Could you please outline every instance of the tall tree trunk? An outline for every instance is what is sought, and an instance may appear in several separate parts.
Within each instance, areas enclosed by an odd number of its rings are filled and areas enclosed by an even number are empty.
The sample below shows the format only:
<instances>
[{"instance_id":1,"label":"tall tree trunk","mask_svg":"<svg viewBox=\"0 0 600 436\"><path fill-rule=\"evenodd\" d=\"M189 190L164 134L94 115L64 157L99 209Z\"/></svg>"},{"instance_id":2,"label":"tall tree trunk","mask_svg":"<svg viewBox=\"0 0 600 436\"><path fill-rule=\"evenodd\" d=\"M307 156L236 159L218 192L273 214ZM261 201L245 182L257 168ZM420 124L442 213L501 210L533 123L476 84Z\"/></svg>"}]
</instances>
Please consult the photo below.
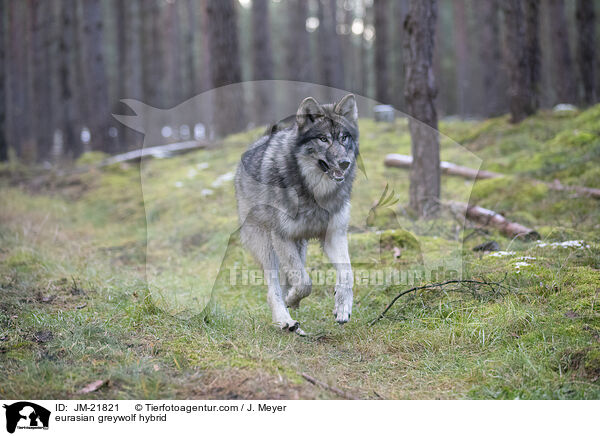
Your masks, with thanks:
<instances>
[{"instance_id":1,"label":"tall tree trunk","mask_svg":"<svg viewBox=\"0 0 600 436\"><path fill-rule=\"evenodd\" d=\"M82 5L83 30L84 62L84 70L86 78L86 95L88 103L88 111L89 117L88 122L91 135L90 145L92 150L99 150L111 153L117 151L111 146L112 142L108 135L108 127L110 114L108 102L108 85L105 68L103 45L103 20L100 0L86 0Z\"/></svg>"},{"instance_id":2,"label":"tall tree trunk","mask_svg":"<svg viewBox=\"0 0 600 436\"><path fill-rule=\"evenodd\" d=\"M5 24L6 2L0 2L0 162L8 160L8 145L6 131L6 109L7 105L6 86L7 77L6 70L5 42L7 39L5 33Z\"/></svg>"},{"instance_id":3,"label":"tall tree trunk","mask_svg":"<svg viewBox=\"0 0 600 436\"><path fill-rule=\"evenodd\" d=\"M182 99L182 71L183 63L180 54L180 21L176 2L167 2L162 8L161 14L160 35L162 60L164 74L163 79L164 85L164 106L170 108L180 103Z\"/></svg>"},{"instance_id":4,"label":"tall tree trunk","mask_svg":"<svg viewBox=\"0 0 600 436\"><path fill-rule=\"evenodd\" d=\"M437 0L411 0L409 11L404 23L406 37L405 46L405 69L406 73L405 96L408 114L415 118L409 119L409 128L411 133L413 162L410 173L410 205L420 217L432 217L438 213L440 193L440 165L438 127L437 115L434 102L437 93L433 68L434 39L437 11Z\"/></svg>"},{"instance_id":5,"label":"tall tree trunk","mask_svg":"<svg viewBox=\"0 0 600 436\"><path fill-rule=\"evenodd\" d=\"M234 0L206 0L206 13L208 29L208 41L210 56L210 66L212 87L216 88L241 81L241 71L236 13ZM214 127L217 135L223 135L243 130L245 126L244 113L244 97L240 87L233 89L218 90L215 95Z\"/></svg>"},{"instance_id":6,"label":"tall tree trunk","mask_svg":"<svg viewBox=\"0 0 600 436\"><path fill-rule=\"evenodd\" d=\"M63 153L72 158L77 158L82 152L82 145L79 136L80 120L77 115L78 110L76 97L75 82L76 78L75 74L76 66L75 52L76 34L76 23L77 9L76 0L61 0L60 5L60 25L57 70L59 90L58 98L59 102L58 124L62 135Z\"/></svg>"},{"instance_id":7,"label":"tall tree trunk","mask_svg":"<svg viewBox=\"0 0 600 436\"><path fill-rule=\"evenodd\" d=\"M456 74L457 96L458 113L461 117L465 117L469 113L467 101L469 93L470 84L467 31L467 20L465 0L453 0L454 26L454 34L456 57Z\"/></svg>"},{"instance_id":8,"label":"tall tree trunk","mask_svg":"<svg viewBox=\"0 0 600 436\"><path fill-rule=\"evenodd\" d=\"M390 9L388 0L374 0L373 6L374 8L374 22L376 34L375 39L375 56L374 65L376 73L375 78L375 98L378 102L388 104L391 102L389 79L389 62L390 58L389 35L389 30L388 17L390 13Z\"/></svg>"},{"instance_id":9,"label":"tall tree trunk","mask_svg":"<svg viewBox=\"0 0 600 436\"><path fill-rule=\"evenodd\" d=\"M539 16L540 4L539 0L526 0L524 5L526 25L525 38L525 57L528 65L527 66L529 74L529 85L530 89L532 110L536 111L539 107L541 80L541 54L539 34Z\"/></svg>"},{"instance_id":10,"label":"tall tree trunk","mask_svg":"<svg viewBox=\"0 0 600 436\"><path fill-rule=\"evenodd\" d=\"M318 14L319 24L317 39L318 37L320 76L320 84L330 87L339 88L343 88L343 60L340 52L339 39L336 33L336 0L324 0L318 2ZM328 92L328 98L332 99L332 94Z\"/></svg>"},{"instance_id":11,"label":"tall tree trunk","mask_svg":"<svg viewBox=\"0 0 600 436\"><path fill-rule=\"evenodd\" d=\"M161 59L159 35L160 7L159 0L146 0L141 2L142 30L142 47L143 93L145 102L152 106L162 106L162 98L161 91L163 79L161 64Z\"/></svg>"},{"instance_id":12,"label":"tall tree trunk","mask_svg":"<svg viewBox=\"0 0 600 436\"><path fill-rule=\"evenodd\" d=\"M256 81L273 80L273 63L270 32L269 3L267 0L253 0L252 5L252 79ZM269 83L256 83L254 87L253 106L253 122L258 125L273 122L273 109L275 88L273 82Z\"/></svg>"},{"instance_id":13,"label":"tall tree trunk","mask_svg":"<svg viewBox=\"0 0 600 436\"><path fill-rule=\"evenodd\" d=\"M196 3L192 0L186 0L184 6L184 12L187 19L187 23L186 32L184 37L185 43L185 67L187 71L187 83L185 91L184 99L189 99L195 96L200 88L198 85L198 74L195 61L197 57L196 43L195 38L196 37L197 15Z\"/></svg>"},{"instance_id":14,"label":"tall tree trunk","mask_svg":"<svg viewBox=\"0 0 600 436\"><path fill-rule=\"evenodd\" d=\"M48 55L50 51L50 42L52 19L50 1L34 0L31 4L32 22L32 66L33 92L30 98L33 111L32 115L36 152L38 160L46 159L50 153L52 141L53 109L50 104L52 81L50 59Z\"/></svg>"},{"instance_id":15,"label":"tall tree trunk","mask_svg":"<svg viewBox=\"0 0 600 436\"><path fill-rule=\"evenodd\" d=\"M393 12L392 13L394 26L391 26L393 30L393 46L392 51L394 55L394 63L391 69L396 74L392 74L393 90L393 103L396 109L403 110L405 105L404 98L404 74L403 51L403 44L405 37L403 29L403 25L408 9L408 0L392 1Z\"/></svg>"},{"instance_id":16,"label":"tall tree trunk","mask_svg":"<svg viewBox=\"0 0 600 436\"><path fill-rule=\"evenodd\" d=\"M304 0L288 0L287 7L288 16L287 21L289 32L287 32L285 42L285 56L287 68L287 77L291 80L305 83L310 82L313 74L313 66L310 54L310 42L309 35L306 29L306 21L308 14L308 3ZM291 92L290 98L298 104L307 97L308 85L300 85Z\"/></svg>"},{"instance_id":17,"label":"tall tree trunk","mask_svg":"<svg viewBox=\"0 0 600 436\"><path fill-rule=\"evenodd\" d=\"M526 25L521 0L503 0L504 19L506 28L507 64L507 68L509 72L509 94L511 118L511 122L518 123L531 114L535 113L535 103L534 94L531 84L531 76L528 63L526 46L525 42L526 30Z\"/></svg>"},{"instance_id":18,"label":"tall tree trunk","mask_svg":"<svg viewBox=\"0 0 600 436\"><path fill-rule=\"evenodd\" d=\"M593 104L597 101L596 76L596 25L594 4L593 0L577 0L576 14L578 34L578 61L583 89L583 104L587 106Z\"/></svg>"},{"instance_id":19,"label":"tall tree trunk","mask_svg":"<svg viewBox=\"0 0 600 436\"><path fill-rule=\"evenodd\" d=\"M548 7L551 37L553 44L552 56L553 62L553 68L554 86L556 91L557 103L577 103L577 92L574 67L569 43L568 26L565 11L565 4L564 0L548 0Z\"/></svg>"},{"instance_id":20,"label":"tall tree trunk","mask_svg":"<svg viewBox=\"0 0 600 436\"><path fill-rule=\"evenodd\" d=\"M504 111L504 100L503 96L505 88L505 70L503 69L499 22L499 15L498 0L475 1L476 12L478 19L478 28L477 37L479 40L479 56L481 60L481 88L479 92L481 96L480 106L482 113L485 117L490 117L499 115Z\"/></svg>"},{"instance_id":21,"label":"tall tree trunk","mask_svg":"<svg viewBox=\"0 0 600 436\"><path fill-rule=\"evenodd\" d=\"M141 51L142 47L141 40L141 5L139 0L131 0L125 1L117 0L116 4L117 8L118 61L118 78L118 99L143 99L143 83ZM122 124L119 129L120 135L120 149L125 150L140 147L143 136Z\"/></svg>"}]
</instances>

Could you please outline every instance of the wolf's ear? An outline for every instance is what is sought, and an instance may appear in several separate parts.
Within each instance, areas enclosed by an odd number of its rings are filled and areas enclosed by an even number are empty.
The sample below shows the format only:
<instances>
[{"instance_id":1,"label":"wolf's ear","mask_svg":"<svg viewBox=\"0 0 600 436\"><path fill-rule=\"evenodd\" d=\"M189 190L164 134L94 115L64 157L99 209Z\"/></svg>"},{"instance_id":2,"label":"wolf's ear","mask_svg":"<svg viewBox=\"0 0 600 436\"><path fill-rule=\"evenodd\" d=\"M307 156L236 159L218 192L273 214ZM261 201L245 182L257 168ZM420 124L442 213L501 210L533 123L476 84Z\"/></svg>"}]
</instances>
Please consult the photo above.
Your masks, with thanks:
<instances>
[{"instance_id":1,"label":"wolf's ear","mask_svg":"<svg viewBox=\"0 0 600 436\"><path fill-rule=\"evenodd\" d=\"M325 114L323 110L316 100L312 97L308 97L303 100L299 107L296 115L296 119L297 123L300 128L304 127L307 123L313 123L316 119L324 116Z\"/></svg>"},{"instance_id":2,"label":"wolf's ear","mask_svg":"<svg viewBox=\"0 0 600 436\"><path fill-rule=\"evenodd\" d=\"M355 97L353 94L348 94L341 99L334 107L334 112L345 117L353 122L357 122L358 116L357 107Z\"/></svg>"}]
</instances>

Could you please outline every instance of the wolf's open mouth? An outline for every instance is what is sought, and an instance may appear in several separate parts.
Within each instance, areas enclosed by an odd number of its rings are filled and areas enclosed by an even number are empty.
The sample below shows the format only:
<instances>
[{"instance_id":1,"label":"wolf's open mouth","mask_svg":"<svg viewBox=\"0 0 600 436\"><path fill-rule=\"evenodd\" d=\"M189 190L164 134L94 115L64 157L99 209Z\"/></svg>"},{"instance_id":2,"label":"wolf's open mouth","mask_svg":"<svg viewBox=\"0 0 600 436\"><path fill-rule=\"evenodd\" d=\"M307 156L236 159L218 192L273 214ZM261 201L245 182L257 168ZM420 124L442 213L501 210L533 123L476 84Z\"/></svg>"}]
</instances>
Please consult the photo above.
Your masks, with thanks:
<instances>
[{"instance_id":1,"label":"wolf's open mouth","mask_svg":"<svg viewBox=\"0 0 600 436\"><path fill-rule=\"evenodd\" d=\"M318 163L323 172L327 172L329 169L329 165L323 160L319 160Z\"/></svg>"}]
</instances>

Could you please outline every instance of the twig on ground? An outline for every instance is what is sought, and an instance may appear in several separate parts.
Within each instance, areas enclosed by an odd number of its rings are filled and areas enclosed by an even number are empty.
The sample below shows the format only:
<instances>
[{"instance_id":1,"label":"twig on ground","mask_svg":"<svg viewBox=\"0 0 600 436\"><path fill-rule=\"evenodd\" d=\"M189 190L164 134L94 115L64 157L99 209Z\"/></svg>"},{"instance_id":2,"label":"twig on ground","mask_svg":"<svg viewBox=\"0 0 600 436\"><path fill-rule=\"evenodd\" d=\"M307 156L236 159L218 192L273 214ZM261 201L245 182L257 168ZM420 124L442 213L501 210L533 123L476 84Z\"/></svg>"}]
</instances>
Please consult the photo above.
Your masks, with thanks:
<instances>
[{"instance_id":1,"label":"twig on ground","mask_svg":"<svg viewBox=\"0 0 600 436\"><path fill-rule=\"evenodd\" d=\"M316 385L335 393L339 396L344 398L354 400L360 399L352 395L347 392L335 387L329 385L305 373L301 373L300 375L309 382L314 385Z\"/></svg>"},{"instance_id":2,"label":"twig on ground","mask_svg":"<svg viewBox=\"0 0 600 436\"><path fill-rule=\"evenodd\" d=\"M383 318L385 315L398 299L407 294L413 292L420 290L435 288L441 288L446 285L451 284L462 284L466 283L484 285L489 287L494 291L494 286L506 288L506 287L502 285L502 282L491 282L479 280L463 279L454 279L438 283L429 284L415 287L409 289L401 292L395 296L392 300L380 314L373 320L369 323L369 327L373 325Z\"/></svg>"}]
</instances>

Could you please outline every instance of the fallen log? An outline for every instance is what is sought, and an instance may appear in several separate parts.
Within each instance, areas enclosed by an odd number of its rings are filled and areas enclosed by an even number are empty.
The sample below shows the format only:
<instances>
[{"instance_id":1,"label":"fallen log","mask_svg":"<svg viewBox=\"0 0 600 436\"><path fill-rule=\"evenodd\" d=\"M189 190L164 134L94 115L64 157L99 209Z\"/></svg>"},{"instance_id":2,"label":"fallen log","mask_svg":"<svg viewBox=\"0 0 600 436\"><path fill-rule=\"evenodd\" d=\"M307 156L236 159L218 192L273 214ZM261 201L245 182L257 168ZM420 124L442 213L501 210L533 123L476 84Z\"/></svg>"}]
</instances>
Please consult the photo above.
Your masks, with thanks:
<instances>
[{"instance_id":1,"label":"fallen log","mask_svg":"<svg viewBox=\"0 0 600 436\"><path fill-rule=\"evenodd\" d=\"M505 177L506 175L499 173L483 170L477 170L444 161L440 161L440 168L443 174L454 175L468 179L477 180ZM574 192L579 195L600 199L600 189L579 186L563 185L560 181L556 180L551 183L533 179L532 182L544 184L548 189L557 191ZM391 167L410 169L412 162L412 157L407 155L395 154L388 154L384 160L384 165Z\"/></svg>"},{"instance_id":2,"label":"fallen log","mask_svg":"<svg viewBox=\"0 0 600 436\"><path fill-rule=\"evenodd\" d=\"M469 205L465 203L457 202L450 202L449 207L463 215L470 220L478 223L483 226L490 226L497 229L506 236L512 238L517 238L525 240L535 240L540 239L540 233L523 225L509 220L502 215L494 211L475 205Z\"/></svg>"},{"instance_id":3,"label":"fallen log","mask_svg":"<svg viewBox=\"0 0 600 436\"><path fill-rule=\"evenodd\" d=\"M440 167L443 174L454 175L469 179L487 179L501 177L504 175L498 173L482 170L477 170L452 163L444 161L440 161ZM391 167L410 169L412 162L412 157L407 155L395 154L388 154L385 158L384 163L386 166Z\"/></svg>"},{"instance_id":4,"label":"fallen log","mask_svg":"<svg viewBox=\"0 0 600 436\"><path fill-rule=\"evenodd\" d=\"M141 160L149 157L162 158L184 153L198 149L208 148L215 144L210 142L194 140L142 148L128 152L111 156L97 163L78 167L66 170L58 170L54 174L61 177L80 174L95 169L101 168L115 164Z\"/></svg>"},{"instance_id":5,"label":"fallen log","mask_svg":"<svg viewBox=\"0 0 600 436\"><path fill-rule=\"evenodd\" d=\"M183 153L197 149L206 148L212 144L208 142L194 140L192 141L188 141L148 147L112 156L100 162L96 167L103 167L118 163L122 163L136 160L148 157L156 157L161 158Z\"/></svg>"}]
</instances>

